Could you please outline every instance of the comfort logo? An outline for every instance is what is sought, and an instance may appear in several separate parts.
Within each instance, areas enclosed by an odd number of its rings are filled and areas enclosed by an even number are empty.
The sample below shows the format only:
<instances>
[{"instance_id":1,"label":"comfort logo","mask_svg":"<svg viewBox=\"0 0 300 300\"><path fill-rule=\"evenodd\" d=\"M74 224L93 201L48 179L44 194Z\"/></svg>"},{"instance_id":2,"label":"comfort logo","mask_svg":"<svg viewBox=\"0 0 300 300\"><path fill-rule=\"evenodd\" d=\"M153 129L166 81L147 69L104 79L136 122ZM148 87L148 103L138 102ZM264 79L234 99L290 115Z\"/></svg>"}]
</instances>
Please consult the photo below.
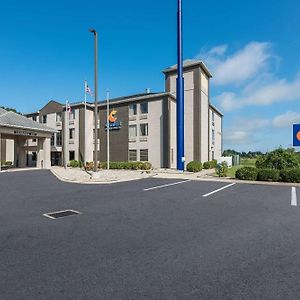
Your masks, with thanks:
<instances>
[{"instance_id":1,"label":"comfort logo","mask_svg":"<svg viewBox=\"0 0 300 300\"><path fill-rule=\"evenodd\" d=\"M296 136L299 142L300 140L300 131L298 131L298 134L297 132Z\"/></svg>"},{"instance_id":2,"label":"comfort logo","mask_svg":"<svg viewBox=\"0 0 300 300\"><path fill-rule=\"evenodd\" d=\"M118 111L114 110L109 114L108 120L110 121L108 122L115 123L116 122L118 118L116 116L117 112Z\"/></svg>"}]
</instances>

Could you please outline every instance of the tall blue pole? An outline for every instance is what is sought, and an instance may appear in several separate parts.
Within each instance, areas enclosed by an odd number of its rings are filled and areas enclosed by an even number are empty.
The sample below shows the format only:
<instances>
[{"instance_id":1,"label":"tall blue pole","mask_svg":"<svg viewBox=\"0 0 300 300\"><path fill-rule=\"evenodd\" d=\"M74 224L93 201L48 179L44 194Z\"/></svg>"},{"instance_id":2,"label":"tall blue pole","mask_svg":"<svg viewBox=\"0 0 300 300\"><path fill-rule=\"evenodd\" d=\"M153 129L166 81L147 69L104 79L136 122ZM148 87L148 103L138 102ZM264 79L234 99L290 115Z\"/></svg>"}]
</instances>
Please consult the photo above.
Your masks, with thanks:
<instances>
[{"instance_id":1,"label":"tall blue pole","mask_svg":"<svg viewBox=\"0 0 300 300\"><path fill-rule=\"evenodd\" d=\"M177 73L178 71L177 80L177 137L177 169L184 172L184 165L185 161L184 154L184 89L183 66L183 49L182 26L182 0L178 0L178 12L177 16L178 20L177 30L178 34L178 56Z\"/></svg>"}]
</instances>

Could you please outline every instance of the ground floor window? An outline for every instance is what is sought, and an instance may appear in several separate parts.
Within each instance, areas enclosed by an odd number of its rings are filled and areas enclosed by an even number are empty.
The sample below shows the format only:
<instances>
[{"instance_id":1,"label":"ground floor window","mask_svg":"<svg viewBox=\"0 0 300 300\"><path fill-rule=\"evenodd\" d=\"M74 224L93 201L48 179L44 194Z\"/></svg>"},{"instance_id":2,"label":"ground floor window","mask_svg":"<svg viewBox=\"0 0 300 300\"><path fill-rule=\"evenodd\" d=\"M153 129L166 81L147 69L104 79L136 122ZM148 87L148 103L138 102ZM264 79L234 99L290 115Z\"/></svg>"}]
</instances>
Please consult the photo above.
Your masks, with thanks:
<instances>
[{"instance_id":1,"label":"ground floor window","mask_svg":"<svg viewBox=\"0 0 300 300\"><path fill-rule=\"evenodd\" d=\"M140 152L140 161L148 161L148 149L141 149Z\"/></svg>"},{"instance_id":2,"label":"ground floor window","mask_svg":"<svg viewBox=\"0 0 300 300\"><path fill-rule=\"evenodd\" d=\"M137 150L129 150L129 161L137 161Z\"/></svg>"},{"instance_id":3,"label":"ground floor window","mask_svg":"<svg viewBox=\"0 0 300 300\"><path fill-rule=\"evenodd\" d=\"M70 162L71 160L75 160L75 151L69 151L69 158Z\"/></svg>"},{"instance_id":4,"label":"ground floor window","mask_svg":"<svg viewBox=\"0 0 300 300\"><path fill-rule=\"evenodd\" d=\"M51 146L54 146L55 136L54 132L53 134L52 132L51 139Z\"/></svg>"}]
</instances>

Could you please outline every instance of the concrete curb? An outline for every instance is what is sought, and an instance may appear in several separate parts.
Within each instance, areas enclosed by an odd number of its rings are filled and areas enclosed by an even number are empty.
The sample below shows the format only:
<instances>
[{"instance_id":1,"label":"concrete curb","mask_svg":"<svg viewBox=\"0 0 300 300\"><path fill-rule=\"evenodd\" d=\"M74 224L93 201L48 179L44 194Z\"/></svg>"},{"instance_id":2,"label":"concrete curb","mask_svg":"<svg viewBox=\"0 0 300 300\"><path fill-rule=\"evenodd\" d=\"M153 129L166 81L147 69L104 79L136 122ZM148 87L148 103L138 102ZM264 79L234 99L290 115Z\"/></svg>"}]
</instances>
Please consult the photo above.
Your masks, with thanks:
<instances>
[{"instance_id":1,"label":"concrete curb","mask_svg":"<svg viewBox=\"0 0 300 300\"><path fill-rule=\"evenodd\" d=\"M184 176L180 177L176 176L170 176L170 174L167 175L169 176L159 176L162 174L158 174L157 173L156 178L167 179L181 179L185 180L202 181L215 182L234 183L245 184L258 185L279 186L293 186L300 187L300 183L292 183L276 182L272 182L254 181L242 180L227 178L223 178L215 177L217 178L209 177L203 177L193 178L189 176Z\"/></svg>"},{"instance_id":2,"label":"concrete curb","mask_svg":"<svg viewBox=\"0 0 300 300\"><path fill-rule=\"evenodd\" d=\"M124 179L109 181L95 181L85 182L77 180L73 180L67 179L63 177L58 174L52 169L50 169L50 170L54 176L58 178L61 181L68 183L78 184L89 185L107 185L119 183L126 182L135 181L144 179L148 178L152 178L154 176L151 176L143 178L134 178Z\"/></svg>"}]
</instances>

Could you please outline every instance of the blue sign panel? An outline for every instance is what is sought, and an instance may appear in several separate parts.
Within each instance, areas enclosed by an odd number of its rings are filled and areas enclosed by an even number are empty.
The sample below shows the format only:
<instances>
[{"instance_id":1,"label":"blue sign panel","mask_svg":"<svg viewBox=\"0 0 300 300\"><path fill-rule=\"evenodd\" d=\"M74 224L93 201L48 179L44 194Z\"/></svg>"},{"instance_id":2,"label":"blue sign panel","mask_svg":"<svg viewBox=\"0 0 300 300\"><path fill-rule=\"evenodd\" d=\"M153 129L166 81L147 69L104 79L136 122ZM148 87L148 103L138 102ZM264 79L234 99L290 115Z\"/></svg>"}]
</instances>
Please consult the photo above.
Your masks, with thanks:
<instances>
[{"instance_id":1,"label":"blue sign panel","mask_svg":"<svg viewBox=\"0 0 300 300\"><path fill-rule=\"evenodd\" d=\"M293 146L300 146L300 124L294 124L293 127Z\"/></svg>"}]
</instances>

